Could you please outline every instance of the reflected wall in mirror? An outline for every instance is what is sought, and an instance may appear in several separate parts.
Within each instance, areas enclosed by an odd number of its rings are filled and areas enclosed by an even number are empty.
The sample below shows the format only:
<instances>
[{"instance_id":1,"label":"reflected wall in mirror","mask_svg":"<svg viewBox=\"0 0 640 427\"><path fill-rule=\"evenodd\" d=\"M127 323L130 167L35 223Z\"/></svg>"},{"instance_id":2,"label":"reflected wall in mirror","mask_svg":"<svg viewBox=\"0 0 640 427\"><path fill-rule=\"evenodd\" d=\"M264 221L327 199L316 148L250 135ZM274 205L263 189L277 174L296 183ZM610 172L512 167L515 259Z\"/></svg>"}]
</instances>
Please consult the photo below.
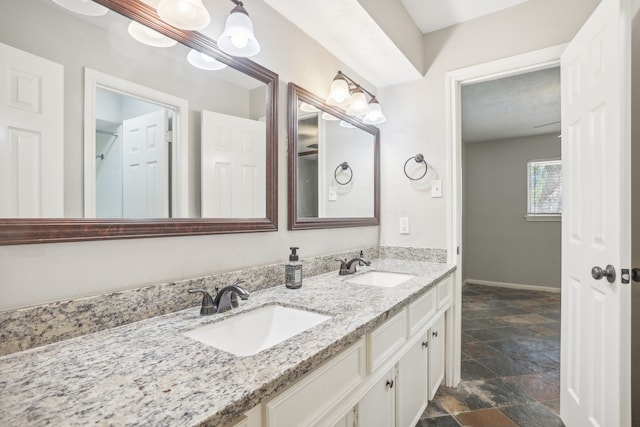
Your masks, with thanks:
<instances>
[{"instance_id":1,"label":"reflected wall in mirror","mask_svg":"<svg viewBox=\"0 0 640 427\"><path fill-rule=\"evenodd\" d=\"M337 108L324 104L323 99L290 82L288 87L289 107L289 229L326 228L377 225L379 220L379 130L375 127L362 124Z\"/></svg>"},{"instance_id":2,"label":"reflected wall in mirror","mask_svg":"<svg viewBox=\"0 0 640 427\"><path fill-rule=\"evenodd\" d=\"M32 243L79 240L277 230L277 75L248 59L231 57L221 52L214 41L200 33L177 30L161 21L153 8L141 1L95 0L110 9L104 16L80 16L48 0L28 0L1 3L0 45L3 67L10 74L1 76L15 88L0 99L0 146L2 177L0 188L0 244ZM160 37L169 43L150 46L133 37L139 27L157 41Z\"/></svg>"}]
</instances>

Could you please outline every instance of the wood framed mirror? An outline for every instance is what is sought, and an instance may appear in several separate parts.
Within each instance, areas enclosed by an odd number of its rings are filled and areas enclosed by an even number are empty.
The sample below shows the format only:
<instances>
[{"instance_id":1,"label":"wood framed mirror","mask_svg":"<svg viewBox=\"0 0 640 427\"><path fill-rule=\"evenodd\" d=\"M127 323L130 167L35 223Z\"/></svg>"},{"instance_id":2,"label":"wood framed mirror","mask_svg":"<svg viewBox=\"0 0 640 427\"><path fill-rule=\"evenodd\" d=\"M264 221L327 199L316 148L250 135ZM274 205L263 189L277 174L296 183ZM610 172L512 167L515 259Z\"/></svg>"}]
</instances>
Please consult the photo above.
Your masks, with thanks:
<instances>
[{"instance_id":1,"label":"wood framed mirror","mask_svg":"<svg viewBox=\"0 0 640 427\"><path fill-rule=\"evenodd\" d=\"M105 52L92 52L91 37L76 33L74 37L66 37L66 41L79 44L69 47L63 56L82 57L82 51L87 51L93 61L64 65L64 127L62 139L66 151L73 137L74 164L70 166L67 152L64 157L64 202L58 201L60 215L20 214L19 209L13 209L9 215L0 207L0 245L7 245L99 240L271 231L277 230L277 109L278 75L249 59L232 57L219 50L215 41L202 33L179 30L161 20L154 9L144 2L136 0L94 0L107 8L112 19L130 20L178 42L172 49L194 50L227 66L226 74L237 73L226 79L246 90L246 99L259 98L260 111L251 111L252 119L264 135L260 137L261 153L257 189L260 206L249 213L224 214L229 211L206 207L200 178L206 176L201 163L201 136L197 135L196 152L186 159L186 150L173 150L182 165L189 165L189 170L169 183L167 193L176 195L176 201L165 201L160 214L107 214L100 218L100 206L83 191L82 171L92 170L89 182L100 180L95 175L96 165L88 162L104 161L104 153L99 149L118 135L118 129L107 128L104 138L87 145L87 138L93 138L105 122L95 118L86 123L82 101L66 99L68 86L79 85L78 94L87 89L84 80L112 81L96 79L101 73L91 71L100 68L115 51L130 61L136 48L126 46L111 33ZM95 32L99 30L112 31L116 24L99 24L96 18L77 15L64 17L61 8L49 0L26 0L22 2L9 2L2 7L18 22L11 28L0 31L0 45L13 49L12 45L42 59L54 61L58 58L47 58L45 49L59 33L69 36L71 29L58 27L46 32L45 26L57 15L65 19L73 19ZM155 89L151 83L164 68L175 68L187 83L192 82L193 90L205 93L207 97L222 102L222 90L214 84L210 94L205 91L210 87L205 80L189 80L193 71L181 63L173 65L168 62L171 58L167 51L155 50L164 62L163 67L156 67L154 73L137 72L137 81L133 78L136 74L126 68L130 65L115 64L109 71L125 75L125 82L138 87L143 84ZM176 111L167 110L173 117L173 131L180 122L180 136L204 127L204 118L212 108L192 102L183 103L179 100L169 106ZM34 23L23 26L31 35L19 34L20 14L10 8L19 8ZM1 189L10 203L14 203L11 190ZM164 175L175 176L180 169L174 165ZM69 85L70 75L76 73L80 78ZM51 41L35 41L37 33ZM260 88L252 92L252 82L259 82ZM223 111L218 116L241 115ZM69 120L74 121L73 132L69 132ZM69 166L75 168L73 175L65 169ZM93 199L101 192L93 188ZM84 166L75 162L84 157ZM249 111L251 107L243 106L238 108ZM38 25L41 31L28 28ZM184 186L184 193L176 193ZM189 139L190 150L194 143ZM96 60L103 53L103 58Z\"/></svg>"},{"instance_id":2,"label":"wood framed mirror","mask_svg":"<svg viewBox=\"0 0 640 427\"><path fill-rule=\"evenodd\" d=\"M288 226L290 230L369 226L379 225L379 129L352 118L339 108L328 105L321 98L290 82L288 88Z\"/></svg>"}]
</instances>

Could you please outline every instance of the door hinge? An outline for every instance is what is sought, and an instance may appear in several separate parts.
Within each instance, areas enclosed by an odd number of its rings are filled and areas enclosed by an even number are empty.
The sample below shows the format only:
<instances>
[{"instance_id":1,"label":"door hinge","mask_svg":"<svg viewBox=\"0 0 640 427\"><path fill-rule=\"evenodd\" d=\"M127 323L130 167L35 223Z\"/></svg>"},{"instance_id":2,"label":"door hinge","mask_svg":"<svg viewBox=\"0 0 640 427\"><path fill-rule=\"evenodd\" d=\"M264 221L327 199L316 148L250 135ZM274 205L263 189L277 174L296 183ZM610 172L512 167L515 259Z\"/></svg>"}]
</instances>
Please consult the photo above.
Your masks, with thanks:
<instances>
[{"instance_id":1,"label":"door hinge","mask_svg":"<svg viewBox=\"0 0 640 427\"><path fill-rule=\"evenodd\" d=\"M630 270L628 269L623 269L625 268L621 269L621 277L620 277L622 285L623 284L629 284L630 282Z\"/></svg>"},{"instance_id":2,"label":"door hinge","mask_svg":"<svg viewBox=\"0 0 640 427\"><path fill-rule=\"evenodd\" d=\"M358 407L357 405L353 407L353 427L357 427L359 423L358 417L359 415L358 411Z\"/></svg>"},{"instance_id":3,"label":"door hinge","mask_svg":"<svg viewBox=\"0 0 640 427\"><path fill-rule=\"evenodd\" d=\"M635 282L640 282L640 268L633 268L631 274L631 279Z\"/></svg>"},{"instance_id":4,"label":"door hinge","mask_svg":"<svg viewBox=\"0 0 640 427\"><path fill-rule=\"evenodd\" d=\"M172 131L166 131L165 134L165 139L167 143L172 143L173 141L173 136Z\"/></svg>"},{"instance_id":5,"label":"door hinge","mask_svg":"<svg viewBox=\"0 0 640 427\"><path fill-rule=\"evenodd\" d=\"M457 255L460 255L460 246L457 246Z\"/></svg>"}]
</instances>

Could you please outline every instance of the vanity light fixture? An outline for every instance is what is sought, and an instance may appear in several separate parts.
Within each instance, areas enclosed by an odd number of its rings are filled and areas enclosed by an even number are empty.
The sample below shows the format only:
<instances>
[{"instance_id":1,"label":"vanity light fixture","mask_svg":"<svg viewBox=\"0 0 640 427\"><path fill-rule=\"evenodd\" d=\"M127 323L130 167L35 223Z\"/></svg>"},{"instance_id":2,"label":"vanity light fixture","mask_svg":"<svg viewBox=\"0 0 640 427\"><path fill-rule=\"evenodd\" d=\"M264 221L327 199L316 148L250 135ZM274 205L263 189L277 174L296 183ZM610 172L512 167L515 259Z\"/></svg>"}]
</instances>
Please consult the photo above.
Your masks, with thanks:
<instances>
[{"instance_id":1,"label":"vanity light fixture","mask_svg":"<svg viewBox=\"0 0 640 427\"><path fill-rule=\"evenodd\" d=\"M94 2L91 0L53 0L53 2L66 9L78 14L89 16L100 16L104 15L108 12L107 8Z\"/></svg>"},{"instance_id":2,"label":"vanity light fixture","mask_svg":"<svg viewBox=\"0 0 640 427\"><path fill-rule=\"evenodd\" d=\"M217 43L219 48L227 54L238 57L251 57L259 53L260 46L254 34L253 28L253 24L242 2L237 0L230 0L236 5L232 10L226 21L225 28L223 32L218 39Z\"/></svg>"},{"instance_id":3,"label":"vanity light fixture","mask_svg":"<svg viewBox=\"0 0 640 427\"><path fill-rule=\"evenodd\" d=\"M171 47L177 44L177 41L170 38L150 28L135 21L132 21L128 27L129 34L136 40L144 44L155 47Z\"/></svg>"},{"instance_id":4,"label":"vanity light fixture","mask_svg":"<svg viewBox=\"0 0 640 427\"><path fill-rule=\"evenodd\" d=\"M161 0L157 7L158 15L166 22L174 27L184 30L188 30L195 31L203 29L210 23L210 15L201 0Z\"/></svg>"},{"instance_id":5,"label":"vanity light fixture","mask_svg":"<svg viewBox=\"0 0 640 427\"><path fill-rule=\"evenodd\" d=\"M358 117L366 124L373 125L382 123L387 119L382 112L380 104L373 94L365 89L352 79L339 70L331 85L329 95L326 101L327 104L337 106L344 109L348 115ZM368 102L366 95L369 95L370 99Z\"/></svg>"},{"instance_id":6,"label":"vanity light fixture","mask_svg":"<svg viewBox=\"0 0 640 427\"><path fill-rule=\"evenodd\" d=\"M200 69L207 70L211 71L220 70L228 66L210 56L193 49L191 49L187 57L189 63L195 67Z\"/></svg>"}]
</instances>

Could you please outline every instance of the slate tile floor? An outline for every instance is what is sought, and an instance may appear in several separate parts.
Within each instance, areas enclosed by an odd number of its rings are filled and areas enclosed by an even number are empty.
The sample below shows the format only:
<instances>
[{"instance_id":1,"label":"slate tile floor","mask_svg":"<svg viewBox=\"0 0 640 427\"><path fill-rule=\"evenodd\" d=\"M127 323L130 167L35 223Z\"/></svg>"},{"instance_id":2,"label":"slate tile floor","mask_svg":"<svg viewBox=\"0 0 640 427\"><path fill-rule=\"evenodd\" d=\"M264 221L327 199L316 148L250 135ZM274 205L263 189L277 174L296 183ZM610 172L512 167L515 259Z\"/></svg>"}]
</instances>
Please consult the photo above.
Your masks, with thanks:
<instances>
[{"instance_id":1,"label":"slate tile floor","mask_svg":"<svg viewBox=\"0 0 640 427\"><path fill-rule=\"evenodd\" d=\"M455 389L441 386L434 399L427 407L416 427L467 427L564 427L559 417L560 315L560 294L544 292L519 290L476 285L466 285L463 290L462 331L462 360L460 385Z\"/></svg>"}]
</instances>

